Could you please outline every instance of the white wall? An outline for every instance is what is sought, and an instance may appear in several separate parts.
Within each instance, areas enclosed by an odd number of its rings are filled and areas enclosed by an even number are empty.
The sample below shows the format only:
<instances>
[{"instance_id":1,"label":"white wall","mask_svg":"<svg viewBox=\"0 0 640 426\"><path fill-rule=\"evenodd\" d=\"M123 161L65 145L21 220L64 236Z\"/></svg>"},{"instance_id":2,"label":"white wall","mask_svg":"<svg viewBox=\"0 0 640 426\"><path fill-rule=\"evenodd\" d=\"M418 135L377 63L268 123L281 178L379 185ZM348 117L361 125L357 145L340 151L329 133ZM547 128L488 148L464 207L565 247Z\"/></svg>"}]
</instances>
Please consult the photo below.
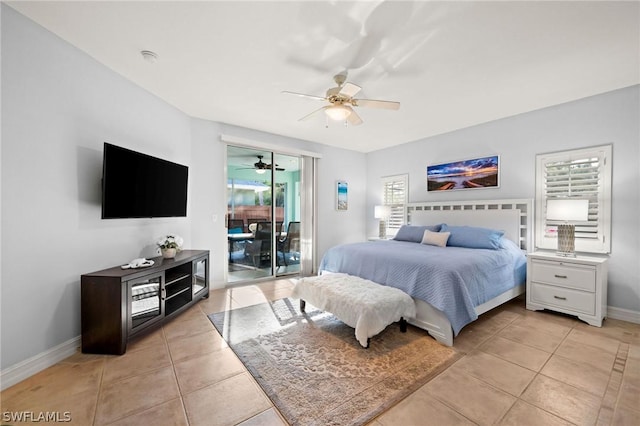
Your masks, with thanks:
<instances>
[{"instance_id":1,"label":"white wall","mask_svg":"<svg viewBox=\"0 0 640 426\"><path fill-rule=\"evenodd\" d=\"M378 222L373 219L373 206L381 201L380 176L409 173L409 202L428 201L502 198L535 198L535 154L607 144L613 144L612 233L612 252L610 257L608 305L640 313L640 193L639 140L640 136L640 85L619 90L425 139L397 147L367 154L367 219L367 227L369 235L376 235ZM430 193L426 191L426 165L495 154L500 154L501 170L500 188Z\"/></svg>"},{"instance_id":2,"label":"white wall","mask_svg":"<svg viewBox=\"0 0 640 426\"><path fill-rule=\"evenodd\" d=\"M107 141L190 166L191 156L190 123L186 115L128 81L3 4L2 11L2 297L1 305L2 368L10 366L78 336L80 332L80 275L127 262L135 257L155 257L155 239L166 232L179 233L191 245L189 220L185 218L120 220L101 220L101 182L103 142ZM193 199L193 181L188 199Z\"/></svg>"},{"instance_id":3,"label":"white wall","mask_svg":"<svg viewBox=\"0 0 640 426\"><path fill-rule=\"evenodd\" d=\"M320 246L328 247L344 240L344 234L351 234L355 240L364 238L364 227L359 212L365 201L365 155L266 133L189 117L115 73L7 6L2 5L2 233L1 370L13 366L78 337L80 333L80 275L127 262L135 257L155 257L155 240L164 233L177 233L185 237L185 247L211 250L212 285L223 286L226 240L224 217L226 211L225 150L219 134L226 134L295 149L320 152L324 155L319 164L319 201L322 206L334 206L333 184L336 179L352 179L355 190L350 194L351 212L338 214L328 207L325 220L336 222L329 233L320 235ZM101 220L101 192L102 148L106 141L189 166L188 218Z\"/></svg>"},{"instance_id":4,"label":"white wall","mask_svg":"<svg viewBox=\"0 0 640 426\"><path fill-rule=\"evenodd\" d=\"M226 240L223 217L226 211L225 152L220 133L322 154L318 164L318 255L335 244L364 240L367 235L377 235L377 222L373 218L373 206L379 202L379 177L395 174L410 173L410 201L436 200L444 196L452 199L533 197L535 153L614 143L613 234L610 280L609 305L638 311L640 235L640 192L638 135L639 89L635 87L486 124L367 155L234 126L190 118L110 70L6 6L2 4L2 212L2 248L1 353L0 368L5 369L80 335L80 274L127 262L134 257L154 255L156 237L169 231L183 235L186 247L208 249L212 252L211 272L214 286L220 286L224 275ZM100 181L104 140L190 166L188 218L119 220L100 220ZM427 194L424 173L427 164L495 153L501 154L502 180L500 189L444 194ZM335 184L338 179L349 182L349 209L343 213L335 210Z\"/></svg>"},{"instance_id":5,"label":"white wall","mask_svg":"<svg viewBox=\"0 0 640 426\"><path fill-rule=\"evenodd\" d=\"M191 176L191 198L192 246L198 249L210 250L210 279L212 287L224 287L224 272L222 266L227 248L224 219L226 210L226 185L224 184L226 151L224 145L220 141L220 132L222 125L214 122L191 118L191 128L193 163L194 172Z\"/></svg>"},{"instance_id":6,"label":"white wall","mask_svg":"<svg viewBox=\"0 0 640 426\"><path fill-rule=\"evenodd\" d=\"M213 287L224 287L224 271L226 267L226 249L227 240L224 219L227 207L226 181L225 176L226 158L225 143L220 140L220 134L236 137L293 150L314 152L323 155L318 161L318 226L320 230L317 241L319 258L328 247L344 242L365 240L365 226L362 213L365 202L366 170L364 154L263 132L194 118L191 120L193 167L199 175L193 179L192 194L192 239L196 247L211 250L211 274ZM349 210L345 212L336 212L334 182L339 179L349 181Z\"/></svg>"},{"instance_id":7,"label":"white wall","mask_svg":"<svg viewBox=\"0 0 640 426\"><path fill-rule=\"evenodd\" d=\"M326 250L337 244L366 241L366 217L365 212L367 188L366 175L367 166L365 154L323 146L323 157L318 163L319 188L318 193L318 262ZM338 180L348 182L348 210L339 212L336 207L336 184Z\"/></svg>"}]
</instances>

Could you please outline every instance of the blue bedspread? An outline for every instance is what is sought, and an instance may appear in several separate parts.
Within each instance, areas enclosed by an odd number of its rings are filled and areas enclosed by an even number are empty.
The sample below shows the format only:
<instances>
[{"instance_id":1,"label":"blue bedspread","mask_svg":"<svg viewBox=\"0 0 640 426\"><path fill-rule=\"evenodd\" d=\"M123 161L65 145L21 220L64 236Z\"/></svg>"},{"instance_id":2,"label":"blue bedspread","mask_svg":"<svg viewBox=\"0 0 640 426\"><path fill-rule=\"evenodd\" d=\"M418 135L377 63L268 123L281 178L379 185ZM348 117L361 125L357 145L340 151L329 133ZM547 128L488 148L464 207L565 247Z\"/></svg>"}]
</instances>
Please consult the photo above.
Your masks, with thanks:
<instances>
[{"instance_id":1,"label":"blue bedspread","mask_svg":"<svg viewBox=\"0 0 640 426\"><path fill-rule=\"evenodd\" d=\"M505 248L496 250L455 247L439 247L410 242L392 240L340 245L329 249L325 254L320 265L320 271L340 272L361 277L381 284L398 288L415 298L425 301L443 312L450 321L455 335L467 324L477 319L475 307L518 285L525 283L526 259L521 250L513 243L505 239L504 244Z\"/></svg>"}]
</instances>

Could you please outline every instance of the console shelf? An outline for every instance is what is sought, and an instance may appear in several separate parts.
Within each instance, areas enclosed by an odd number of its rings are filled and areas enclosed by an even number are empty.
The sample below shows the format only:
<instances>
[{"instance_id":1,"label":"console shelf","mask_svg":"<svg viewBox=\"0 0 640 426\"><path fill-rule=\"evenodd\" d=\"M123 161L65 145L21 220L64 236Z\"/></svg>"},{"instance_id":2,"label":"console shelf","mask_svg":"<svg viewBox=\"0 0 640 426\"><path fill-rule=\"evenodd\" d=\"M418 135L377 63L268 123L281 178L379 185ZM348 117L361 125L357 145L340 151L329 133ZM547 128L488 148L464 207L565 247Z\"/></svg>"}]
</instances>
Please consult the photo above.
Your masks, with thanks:
<instances>
[{"instance_id":1,"label":"console shelf","mask_svg":"<svg viewBox=\"0 0 640 426\"><path fill-rule=\"evenodd\" d=\"M180 276L179 276L176 278L168 278L166 284L165 282L165 286L168 286L182 280L186 278L190 278L191 276L191 274L185 274Z\"/></svg>"},{"instance_id":2,"label":"console shelf","mask_svg":"<svg viewBox=\"0 0 640 426\"><path fill-rule=\"evenodd\" d=\"M173 259L153 258L154 265L150 267L124 270L119 266L87 274L81 275L81 303L82 351L86 353L113 354L122 354L126 352L127 342L136 334L159 327L164 321L181 312L201 299L209 297L209 251L201 250L183 250Z\"/></svg>"}]
</instances>

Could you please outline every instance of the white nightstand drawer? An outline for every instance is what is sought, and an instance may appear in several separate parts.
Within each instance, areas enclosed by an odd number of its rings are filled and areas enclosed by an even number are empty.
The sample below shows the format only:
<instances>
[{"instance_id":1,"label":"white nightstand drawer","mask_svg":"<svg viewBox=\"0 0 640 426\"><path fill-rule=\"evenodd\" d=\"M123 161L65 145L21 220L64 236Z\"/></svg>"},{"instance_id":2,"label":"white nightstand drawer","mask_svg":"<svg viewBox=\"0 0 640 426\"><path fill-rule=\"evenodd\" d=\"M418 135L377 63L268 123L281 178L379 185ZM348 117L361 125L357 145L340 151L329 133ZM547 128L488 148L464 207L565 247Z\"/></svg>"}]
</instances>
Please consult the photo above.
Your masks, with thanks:
<instances>
[{"instance_id":1,"label":"white nightstand drawer","mask_svg":"<svg viewBox=\"0 0 640 426\"><path fill-rule=\"evenodd\" d=\"M530 297L533 302L557 307L572 311L584 313L590 315L595 315L596 297L595 293L586 292L582 291L559 287L533 282L530 286Z\"/></svg>"},{"instance_id":2,"label":"white nightstand drawer","mask_svg":"<svg viewBox=\"0 0 640 426\"><path fill-rule=\"evenodd\" d=\"M532 271L531 281L540 282L552 285L594 292L596 280L596 271L593 266L574 264L564 262L549 261L533 259L531 273Z\"/></svg>"},{"instance_id":3,"label":"white nightstand drawer","mask_svg":"<svg viewBox=\"0 0 640 426\"><path fill-rule=\"evenodd\" d=\"M535 252L527 254L527 286L526 303L527 309L533 310L550 309L574 315L591 325L600 327L607 312L607 257L579 255L574 258L566 258L560 257L550 252Z\"/></svg>"}]
</instances>

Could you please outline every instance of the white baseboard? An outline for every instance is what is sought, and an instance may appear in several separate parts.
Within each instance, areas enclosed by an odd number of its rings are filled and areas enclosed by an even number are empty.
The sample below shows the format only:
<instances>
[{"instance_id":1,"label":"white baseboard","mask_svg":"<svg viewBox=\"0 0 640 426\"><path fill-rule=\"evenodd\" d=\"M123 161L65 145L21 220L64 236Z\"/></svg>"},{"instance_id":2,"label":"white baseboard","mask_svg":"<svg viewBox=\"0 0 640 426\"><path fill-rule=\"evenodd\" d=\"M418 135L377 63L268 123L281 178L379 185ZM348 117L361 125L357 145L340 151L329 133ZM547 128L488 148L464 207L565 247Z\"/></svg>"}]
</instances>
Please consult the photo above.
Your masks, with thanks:
<instances>
[{"instance_id":1,"label":"white baseboard","mask_svg":"<svg viewBox=\"0 0 640 426\"><path fill-rule=\"evenodd\" d=\"M77 336L61 344L12 366L0 371L0 390L4 390L57 363L74 354L80 346L81 342L81 336Z\"/></svg>"},{"instance_id":2,"label":"white baseboard","mask_svg":"<svg viewBox=\"0 0 640 426\"><path fill-rule=\"evenodd\" d=\"M607 309L607 317L613 319L625 321L633 323L640 324L640 312L619 308L608 306Z\"/></svg>"},{"instance_id":3,"label":"white baseboard","mask_svg":"<svg viewBox=\"0 0 640 426\"><path fill-rule=\"evenodd\" d=\"M76 353L81 343L81 336L77 336L59 345L33 357L0 371L0 390L4 390L55 364ZM633 323L640 324L640 312L608 306L607 309L607 317L613 319L625 321Z\"/></svg>"}]
</instances>

